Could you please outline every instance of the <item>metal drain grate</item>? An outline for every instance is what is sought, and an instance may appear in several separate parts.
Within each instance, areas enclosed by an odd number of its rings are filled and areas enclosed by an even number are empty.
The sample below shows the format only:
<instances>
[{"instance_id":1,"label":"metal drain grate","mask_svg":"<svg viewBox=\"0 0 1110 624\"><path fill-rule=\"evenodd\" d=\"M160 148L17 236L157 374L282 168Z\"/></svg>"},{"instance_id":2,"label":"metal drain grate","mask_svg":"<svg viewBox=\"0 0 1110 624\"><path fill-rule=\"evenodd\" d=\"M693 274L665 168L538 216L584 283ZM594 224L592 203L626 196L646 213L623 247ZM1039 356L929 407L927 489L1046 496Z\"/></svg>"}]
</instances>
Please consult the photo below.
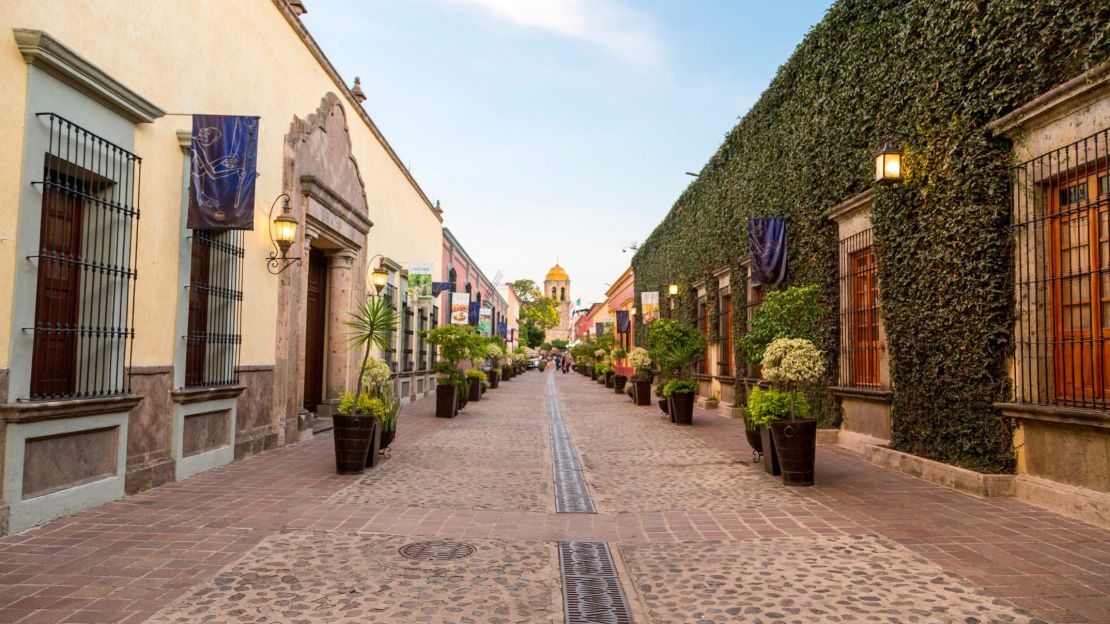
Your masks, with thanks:
<instances>
[{"instance_id":1,"label":"metal drain grate","mask_svg":"<svg viewBox=\"0 0 1110 624\"><path fill-rule=\"evenodd\" d=\"M548 403L549 417L549 435L551 446L556 508L557 513L596 513L596 509L592 501L571 436L560 409L553 378L549 376L548 381L549 399Z\"/></svg>"},{"instance_id":2,"label":"metal drain grate","mask_svg":"<svg viewBox=\"0 0 1110 624\"><path fill-rule=\"evenodd\" d=\"M629 624L633 622L608 546L603 542L573 542L560 542L559 550L565 612L565 621L569 624Z\"/></svg>"},{"instance_id":3,"label":"metal drain grate","mask_svg":"<svg viewBox=\"0 0 1110 624\"><path fill-rule=\"evenodd\" d=\"M462 559L473 555L477 550L475 546L471 544L446 540L436 540L418 542L407 544L399 548L399 553L406 558L417 560L432 561L438 561Z\"/></svg>"}]
</instances>

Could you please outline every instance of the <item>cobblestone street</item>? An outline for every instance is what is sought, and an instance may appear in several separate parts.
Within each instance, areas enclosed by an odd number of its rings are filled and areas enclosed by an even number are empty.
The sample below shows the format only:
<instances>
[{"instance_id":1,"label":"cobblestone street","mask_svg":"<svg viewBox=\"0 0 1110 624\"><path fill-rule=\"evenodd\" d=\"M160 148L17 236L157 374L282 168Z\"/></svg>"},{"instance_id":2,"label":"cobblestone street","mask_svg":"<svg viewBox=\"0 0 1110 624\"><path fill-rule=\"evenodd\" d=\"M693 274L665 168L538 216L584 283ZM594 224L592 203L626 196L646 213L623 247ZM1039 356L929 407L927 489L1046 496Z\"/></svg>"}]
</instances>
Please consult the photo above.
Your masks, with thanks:
<instances>
[{"instance_id":1,"label":"cobblestone street","mask_svg":"<svg viewBox=\"0 0 1110 624\"><path fill-rule=\"evenodd\" d=\"M435 419L430 398L404 409L391 459L361 476L335 475L331 435L264 454L0 539L0 622L363 622L564 623L564 579L575 564L559 551L566 541L607 542L628 612L634 622L1110 622L1110 533L1013 500L975 498L879 469L841 448L819 447L815 488L787 488L751 463L742 423L698 410L689 429L661 420L657 407L635 407L627 398L579 376L531 372L491 391L453 420ZM551 457L575 451L597 513L556 513ZM574 449L554 449L548 422L558 419L568 430ZM604 597L588 596L570 610L593 608Z\"/></svg>"}]
</instances>

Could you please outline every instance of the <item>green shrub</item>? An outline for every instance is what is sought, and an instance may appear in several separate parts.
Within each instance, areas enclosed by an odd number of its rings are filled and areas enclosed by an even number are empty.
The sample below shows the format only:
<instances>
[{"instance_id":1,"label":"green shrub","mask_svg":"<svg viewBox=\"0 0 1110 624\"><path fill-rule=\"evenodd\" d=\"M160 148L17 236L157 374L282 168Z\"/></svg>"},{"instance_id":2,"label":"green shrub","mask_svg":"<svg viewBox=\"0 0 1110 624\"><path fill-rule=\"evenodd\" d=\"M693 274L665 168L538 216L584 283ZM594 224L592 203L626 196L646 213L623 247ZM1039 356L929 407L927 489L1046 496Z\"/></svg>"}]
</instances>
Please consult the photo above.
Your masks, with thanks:
<instances>
[{"instance_id":1,"label":"green shrub","mask_svg":"<svg viewBox=\"0 0 1110 624\"><path fill-rule=\"evenodd\" d=\"M818 325L822 312L819 301L820 291L816 285L800 287L792 287L768 294L763 302L755 308L750 327L739 342L750 363L760 365L768 346L777 339L804 339L815 343L819 332Z\"/></svg>"},{"instance_id":2,"label":"green shrub","mask_svg":"<svg viewBox=\"0 0 1110 624\"><path fill-rule=\"evenodd\" d=\"M791 405L793 401L793 414L795 418L803 418L809 414L809 405L803 393L757 388L752 389L745 412L745 421L749 428L758 429L765 428L773 421L791 418L792 409Z\"/></svg>"},{"instance_id":3,"label":"green shrub","mask_svg":"<svg viewBox=\"0 0 1110 624\"><path fill-rule=\"evenodd\" d=\"M663 387L662 396L668 397L676 393L696 393L698 389L698 383L691 379L675 379L667 382Z\"/></svg>"},{"instance_id":4,"label":"green shrub","mask_svg":"<svg viewBox=\"0 0 1110 624\"><path fill-rule=\"evenodd\" d=\"M388 411L387 407L381 399L370 396L368 392L363 392L360 396L357 407L358 414L362 416L371 416L380 419L386 416ZM340 401L336 409L341 414L350 415L355 404L354 393L342 393L340 396Z\"/></svg>"}]
</instances>

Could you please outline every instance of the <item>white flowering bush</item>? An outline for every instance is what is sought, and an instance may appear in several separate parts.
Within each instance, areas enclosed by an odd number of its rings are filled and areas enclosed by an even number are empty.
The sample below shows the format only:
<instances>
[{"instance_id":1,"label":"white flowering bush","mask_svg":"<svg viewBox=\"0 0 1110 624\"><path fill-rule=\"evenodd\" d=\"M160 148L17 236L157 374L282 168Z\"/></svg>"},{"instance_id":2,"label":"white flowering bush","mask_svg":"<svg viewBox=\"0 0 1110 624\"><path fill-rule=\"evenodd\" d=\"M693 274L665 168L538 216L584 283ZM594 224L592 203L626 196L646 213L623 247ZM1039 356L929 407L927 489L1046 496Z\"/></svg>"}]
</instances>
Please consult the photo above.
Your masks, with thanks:
<instances>
[{"instance_id":1,"label":"white flowering bush","mask_svg":"<svg viewBox=\"0 0 1110 624\"><path fill-rule=\"evenodd\" d=\"M596 349L595 354L596 358L600 361L604 361L608 354L608 352L604 349Z\"/></svg>"},{"instance_id":2,"label":"white flowering bush","mask_svg":"<svg viewBox=\"0 0 1110 624\"><path fill-rule=\"evenodd\" d=\"M804 339L784 339L773 340L764 351L762 362L763 376L768 380L801 383L815 383L820 381L825 373L825 363L821 353L811 341Z\"/></svg>"},{"instance_id":3,"label":"white flowering bush","mask_svg":"<svg viewBox=\"0 0 1110 624\"><path fill-rule=\"evenodd\" d=\"M491 343L487 345L487 353L489 357L496 360L502 357L504 354L501 348L496 344Z\"/></svg>"},{"instance_id":4,"label":"white flowering bush","mask_svg":"<svg viewBox=\"0 0 1110 624\"><path fill-rule=\"evenodd\" d=\"M630 352L628 356L629 364L638 371L649 371L652 365L652 360L648 351L641 347L635 347Z\"/></svg>"},{"instance_id":5,"label":"white flowering bush","mask_svg":"<svg viewBox=\"0 0 1110 624\"><path fill-rule=\"evenodd\" d=\"M388 364L381 360L372 358L367 361L367 366L363 377L363 381L365 385L373 387L385 382L390 378L392 372Z\"/></svg>"}]
</instances>

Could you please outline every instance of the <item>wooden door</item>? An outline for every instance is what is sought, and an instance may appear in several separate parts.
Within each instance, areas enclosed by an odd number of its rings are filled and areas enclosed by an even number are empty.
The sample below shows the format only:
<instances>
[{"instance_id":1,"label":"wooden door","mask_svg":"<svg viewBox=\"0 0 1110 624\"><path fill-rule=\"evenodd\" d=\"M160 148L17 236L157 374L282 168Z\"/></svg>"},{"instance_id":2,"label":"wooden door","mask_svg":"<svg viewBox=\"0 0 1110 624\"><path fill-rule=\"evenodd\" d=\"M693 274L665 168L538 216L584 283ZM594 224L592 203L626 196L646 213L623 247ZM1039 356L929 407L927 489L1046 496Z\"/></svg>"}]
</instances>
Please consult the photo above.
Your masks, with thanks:
<instances>
[{"instance_id":1,"label":"wooden door","mask_svg":"<svg viewBox=\"0 0 1110 624\"><path fill-rule=\"evenodd\" d=\"M77 364L81 249L83 201L76 191L85 188L80 182L54 174L48 174L48 178L62 179L65 189L45 184L43 192L35 319L35 331L32 361L31 397L57 397L73 395L77 389Z\"/></svg>"},{"instance_id":2,"label":"wooden door","mask_svg":"<svg viewBox=\"0 0 1110 624\"><path fill-rule=\"evenodd\" d=\"M303 409L314 412L322 399L325 345L327 278L328 261L326 255L318 249L311 249L309 261L308 282L306 298L305 359L304 397Z\"/></svg>"},{"instance_id":3,"label":"wooden door","mask_svg":"<svg viewBox=\"0 0 1110 624\"><path fill-rule=\"evenodd\" d=\"M1055 394L1058 399L1075 404L1102 405L1110 391L1110 373L1105 366L1110 346L1110 225L1107 211L1110 200L1110 176L1103 172L1074 176L1048 188L1048 202L1051 215L1049 233L1053 278L1051 291L1053 317Z\"/></svg>"},{"instance_id":4,"label":"wooden door","mask_svg":"<svg viewBox=\"0 0 1110 624\"><path fill-rule=\"evenodd\" d=\"M849 258L851 275L851 335L850 339L851 351L851 383L857 386L878 386L880 381L879 370L880 343L879 337L875 259L872 247L868 247L851 254Z\"/></svg>"}]
</instances>

